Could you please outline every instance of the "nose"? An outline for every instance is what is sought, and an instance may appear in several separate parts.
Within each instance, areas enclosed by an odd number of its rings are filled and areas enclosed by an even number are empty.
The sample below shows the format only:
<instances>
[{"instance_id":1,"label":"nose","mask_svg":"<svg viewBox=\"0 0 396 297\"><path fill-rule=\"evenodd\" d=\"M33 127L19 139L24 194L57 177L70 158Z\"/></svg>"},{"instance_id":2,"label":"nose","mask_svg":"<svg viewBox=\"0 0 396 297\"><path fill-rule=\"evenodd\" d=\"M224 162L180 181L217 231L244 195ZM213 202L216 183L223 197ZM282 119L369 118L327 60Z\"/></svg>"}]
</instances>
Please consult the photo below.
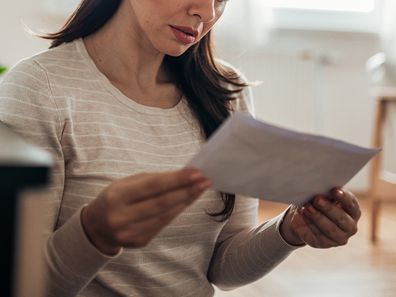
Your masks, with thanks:
<instances>
[{"instance_id":1,"label":"nose","mask_svg":"<svg viewBox=\"0 0 396 297\"><path fill-rule=\"evenodd\" d=\"M199 17L202 22L207 23L212 21L216 19L216 14L217 4L218 0L194 0L190 7L189 12L190 15L193 15Z\"/></svg>"}]
</instances>

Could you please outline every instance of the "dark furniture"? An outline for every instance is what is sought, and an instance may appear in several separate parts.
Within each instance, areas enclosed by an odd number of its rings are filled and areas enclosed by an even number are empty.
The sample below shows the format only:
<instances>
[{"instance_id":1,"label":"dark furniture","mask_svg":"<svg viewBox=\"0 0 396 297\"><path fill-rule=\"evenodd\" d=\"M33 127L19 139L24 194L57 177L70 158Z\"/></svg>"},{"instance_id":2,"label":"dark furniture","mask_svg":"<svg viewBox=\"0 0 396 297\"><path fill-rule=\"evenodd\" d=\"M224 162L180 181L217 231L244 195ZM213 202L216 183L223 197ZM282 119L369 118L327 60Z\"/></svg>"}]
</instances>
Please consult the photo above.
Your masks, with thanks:
<instances>
[{"instance_id":1,"label":"dark furniture","mask_svg":"<svg viewBox=\"0 0 396 297\"><path fill-rule=\"evenodd\" d=\"M23 190L46 186L48 180L49 170L52 162L48 154L37 148L24 142L21 138L5 125L0 122L0 186L1 208L0 222L1 234L0 255L1 259L0 268L0 275L2 275L2 280L0 283L0 296L14 296L13 287L15 284L15 265L16 255L15 251L16 227L18 223L18 212L19 194Z\"/></svg>"}]
</instances>

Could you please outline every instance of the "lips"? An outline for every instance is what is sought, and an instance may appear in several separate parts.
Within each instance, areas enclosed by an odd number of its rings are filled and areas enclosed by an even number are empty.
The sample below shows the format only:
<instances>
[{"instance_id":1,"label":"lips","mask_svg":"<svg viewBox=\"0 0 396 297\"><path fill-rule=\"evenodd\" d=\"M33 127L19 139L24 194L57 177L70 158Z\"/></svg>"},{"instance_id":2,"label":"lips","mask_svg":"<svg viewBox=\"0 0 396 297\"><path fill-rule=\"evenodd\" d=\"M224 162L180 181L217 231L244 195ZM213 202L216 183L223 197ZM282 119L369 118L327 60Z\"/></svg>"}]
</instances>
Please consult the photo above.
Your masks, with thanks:
<instances>
[{"instance_id":1,"label":"lips","mask_svg":"<svg viewBox=\"0 0 396 297\"><path fill-rule=\"evenodd\" d=\"M181 43L185 45L193 44L196 40L198 35L198 31L190 27L176 26L170 26L171 29L176 39Z\"/></svg>"},{"instance_id":2,"label":"lips","mask_svg":"<svg viewBox=\"0 0 396 297\"><path fill-rule=\"evenodd\" d=\"M177 26L170 26L173 28L180 31L192 36L196 38L198 35L198 31L191 27Z\"/></svg>"}]
</instances>

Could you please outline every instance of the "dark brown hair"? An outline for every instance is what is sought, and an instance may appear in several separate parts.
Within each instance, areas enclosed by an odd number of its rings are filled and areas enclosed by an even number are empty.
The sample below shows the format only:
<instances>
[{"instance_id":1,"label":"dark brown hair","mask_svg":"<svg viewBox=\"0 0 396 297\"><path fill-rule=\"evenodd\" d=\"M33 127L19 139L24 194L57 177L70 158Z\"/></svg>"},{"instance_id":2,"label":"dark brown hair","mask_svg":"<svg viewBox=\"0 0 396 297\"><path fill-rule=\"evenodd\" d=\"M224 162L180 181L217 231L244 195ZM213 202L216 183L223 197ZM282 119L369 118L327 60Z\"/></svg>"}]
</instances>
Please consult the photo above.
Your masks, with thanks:
<instances>
[{"instance_id":1,"label":"dark brown hair","mask_svg":"<svg viewBox=\"0 0 396 297\"><path fill-rule=\"evenodd\" d=\"M182 92L188 102L189 106L199 122L207 139L229 115L232 109L230 102L248 85L240 80L239 75L234 71L219 64L214 57L210 31L201 41L190 48L182 55L178 57L165 56L163 63L176 85ZM122 0L83 0L67 21L61 30L55 33L39 36L43 38L52 40L50 48L90 35L100 29L116 12L120 5ZM220 221L224 221L230 217L233 211L235 203L235 195L228 193L220 193L225 206L221 211L209 214L213 216L220 216Z\"/></svg>"}]
</instances>

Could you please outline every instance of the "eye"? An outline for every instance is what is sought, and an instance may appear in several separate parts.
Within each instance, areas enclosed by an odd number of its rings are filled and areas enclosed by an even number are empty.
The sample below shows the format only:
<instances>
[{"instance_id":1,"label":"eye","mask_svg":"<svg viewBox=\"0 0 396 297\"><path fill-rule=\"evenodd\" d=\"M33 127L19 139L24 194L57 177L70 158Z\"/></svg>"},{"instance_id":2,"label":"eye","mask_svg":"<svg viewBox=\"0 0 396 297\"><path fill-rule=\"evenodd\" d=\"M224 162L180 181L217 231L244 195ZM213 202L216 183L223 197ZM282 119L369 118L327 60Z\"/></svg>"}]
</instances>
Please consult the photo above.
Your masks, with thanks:
<instances>
[{"instance_id":1,"label":"eye","mask_svg":"<svg viewBox=\"0 0 396 297\"><path fill-rule=\"evenodd\" d=\"M215 3L214 4L216 9L219 13L223 13L227 5L227 2L229 2L229 0L215 0Z\"/></svg>"},{"instance_id":2,"label":"eye","mask_svg":"<svg viewBox=\"0 0 396 297\"><path fill-rule=\"evenodd\" d=\"M231 0L217 0L215 1L219 4L218 5L222 6L227 5L225 4Z\"/></svg>"}]
</instances>

